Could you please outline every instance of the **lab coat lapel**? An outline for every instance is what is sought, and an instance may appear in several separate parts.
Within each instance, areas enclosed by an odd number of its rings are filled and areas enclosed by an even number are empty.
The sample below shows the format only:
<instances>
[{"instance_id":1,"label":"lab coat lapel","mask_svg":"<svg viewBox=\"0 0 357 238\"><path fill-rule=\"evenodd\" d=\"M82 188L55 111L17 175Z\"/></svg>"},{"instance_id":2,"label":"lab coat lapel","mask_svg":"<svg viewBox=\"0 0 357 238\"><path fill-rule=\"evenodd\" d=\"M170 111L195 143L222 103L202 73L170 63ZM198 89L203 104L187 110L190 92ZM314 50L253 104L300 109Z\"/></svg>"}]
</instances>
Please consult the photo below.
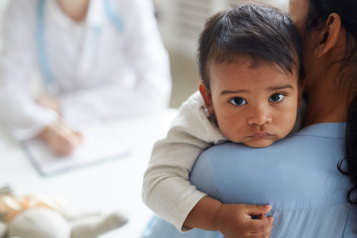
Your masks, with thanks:
<instances>
[{"instance_id":1,"label":"lab coat lapel","mask_svg":"<svg viewBox=\"0 0 357 238\"><path fill-rule=\"evenodd\" d=\"M78 72L81 75L86 77L83 78L87 78L89 71L96 65L97 55L99 48L100 35L104 25L105 25L108 20L105 14L103 2L102 0L91 0L91 2L88 10L86 22L87 24L86 36L83 44L82 53L79 59Z\"/></svg>"}]
</instances>

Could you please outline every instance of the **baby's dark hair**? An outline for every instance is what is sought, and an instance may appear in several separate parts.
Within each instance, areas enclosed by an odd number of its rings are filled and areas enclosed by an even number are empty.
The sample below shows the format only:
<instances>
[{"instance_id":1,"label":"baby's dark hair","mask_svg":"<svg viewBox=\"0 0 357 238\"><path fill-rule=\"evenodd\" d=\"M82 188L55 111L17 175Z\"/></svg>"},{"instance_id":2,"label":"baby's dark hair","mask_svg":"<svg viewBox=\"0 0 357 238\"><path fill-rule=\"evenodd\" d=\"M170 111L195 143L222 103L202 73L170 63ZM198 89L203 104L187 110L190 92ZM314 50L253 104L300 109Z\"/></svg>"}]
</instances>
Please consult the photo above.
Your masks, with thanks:
<instances>
[{"instance_id":1,"label":"baby's dark hair","mask_svg":"<svg viewBox=\"0 0 357 238\"><path fill-rule=\"evenodd\" d=\"M252 60L252 66L258 65L260 61L272 64L284 72L293 74L293 70L297 70L299 77L299 84L304 80L305 74L302 59L302 45L299 33L289 16L278 9L259 3L245 3L232 7L225 11L219 13L208 19L199 40L198 64L201 78L205 86L210 90L209 70L210 64L232 63L237 61L241 58L248 57Z\"/></svg>"}]
</instances>

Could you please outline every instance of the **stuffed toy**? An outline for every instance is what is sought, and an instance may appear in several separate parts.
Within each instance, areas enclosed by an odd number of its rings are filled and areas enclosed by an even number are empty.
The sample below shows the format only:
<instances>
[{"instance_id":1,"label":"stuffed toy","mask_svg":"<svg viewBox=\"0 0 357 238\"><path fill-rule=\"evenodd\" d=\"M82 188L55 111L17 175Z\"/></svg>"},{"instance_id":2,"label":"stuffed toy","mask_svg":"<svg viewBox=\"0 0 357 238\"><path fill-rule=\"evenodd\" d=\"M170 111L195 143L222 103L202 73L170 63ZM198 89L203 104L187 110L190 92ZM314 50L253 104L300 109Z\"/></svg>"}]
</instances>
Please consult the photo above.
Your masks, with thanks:
<instances>
[{"instance_id":1,"label":"stuffed toy","mask_svg":"<svg viewBox=\"0 0 357 238\"><path fill-rule=\"evenodd\" d=\"M73 213L67 212L60 200L54 197L45 195L28 195L20 197L15 196L9 187L0 188L0 238L14 237L29 238L96 238L101 235L110 231L118 228L126 224L128 220L124 216L117 212L112 213L108 215L103 215L99 212Z\"/></svg>"}]
</instances>

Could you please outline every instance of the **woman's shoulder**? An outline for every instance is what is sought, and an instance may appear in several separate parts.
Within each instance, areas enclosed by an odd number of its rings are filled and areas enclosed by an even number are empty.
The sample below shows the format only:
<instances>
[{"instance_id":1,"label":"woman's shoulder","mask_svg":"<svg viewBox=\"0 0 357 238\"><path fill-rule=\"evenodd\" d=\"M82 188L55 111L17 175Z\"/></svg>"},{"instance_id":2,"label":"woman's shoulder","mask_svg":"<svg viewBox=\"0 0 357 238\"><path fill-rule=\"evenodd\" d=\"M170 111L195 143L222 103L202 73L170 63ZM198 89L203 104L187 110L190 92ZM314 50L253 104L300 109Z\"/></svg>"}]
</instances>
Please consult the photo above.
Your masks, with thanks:
<instances>
[{"instance_id":1,"label":"woman's shoulder","mask_svg":"<svg viewBox=\"0 0 357 238\"><path fill-rule=\"evenodd\" d=\"M236 203L256 202L261 204L261 198L268 199L264 201L276 201L276 194L280 194L281 202L276 205L280 207L290 207L297 204L286 202L287 201L294 202L288 197L293 197L297 198L303 196L309 197L312 194L317 194L311 202L315 201L318 203L323 200L319 195L323 196L326 183L326 181L341 180L341 175L337 172L336 164L344 158L344 139L339 136L341 125L327 125L319 125L320 128L312 127L277 142L266 148L251 148L241 144L229 143L212 147L202 153L195 165L191 174L191 178L200 184L194 184L199 187L204 184L199 182L203 177L205 181L210 181L208 187L207 183L204 188L214 192L211 196L223 199L237 198L241 199L233 201ZM339 196L334 200L345 201L345 194L338 193L330 196ZM347 182L343 185L349 186ZM324 127L329 133L323 130ZM248 193L248 197L243 195Z\"/></svg>"},{"instance_id":2,"label":"woman's shoulder","mask_svg":"<svg viewBox=\"0 0 357 238\"><path fill-rule=\"evenodd\" d=\"M265 155L265 157L271 155L275 158L279 157L279 155L288 154L299 157L304 154L321 154L329 153L330 150L336 151L336 153L342 153L344 143L345 123L321 123L306 127L296 133L276 142L269 147L256 149L255 148L251 148L241 144L228 143L218 146L211 147L210 149L205 151L213 159L216 155L224 153L225 154L244 155L244 159L251 156L256 158L256 155Z\"/></svg>"},{"instance_id":3,"label":"woman's shoulder","mask_svg":"<svg viewBox=\"0 0 357 238\"><path fill-rule=\"evenodd\" d=\"M339 237L338 234L342 234L348 214L349 208L346 203L346 191L350 190L351 184L349 178L339 173L336 166L344 157L344 141L343 137L344 127L343 123L328 123L314 125L275 143L268 147L256 149L241 144L227 143L222 145L214 146L203 152L197 161L190 175L190 180L199 190L224 203L235 204L270 204L274 208L268 215L272 215L275 219L274 224L279 228L273 236L278 237L296 237L288 233L294 230L298 234L302 234L307 230L312 234L320 234L323 229L325 234L318 237ZM322 224L317 221L326 219L327 224L334 224L333 228L327 225L322 229L316 229ZM308 223L310 228L305 228Z\"/></svg>"}]
</instances>

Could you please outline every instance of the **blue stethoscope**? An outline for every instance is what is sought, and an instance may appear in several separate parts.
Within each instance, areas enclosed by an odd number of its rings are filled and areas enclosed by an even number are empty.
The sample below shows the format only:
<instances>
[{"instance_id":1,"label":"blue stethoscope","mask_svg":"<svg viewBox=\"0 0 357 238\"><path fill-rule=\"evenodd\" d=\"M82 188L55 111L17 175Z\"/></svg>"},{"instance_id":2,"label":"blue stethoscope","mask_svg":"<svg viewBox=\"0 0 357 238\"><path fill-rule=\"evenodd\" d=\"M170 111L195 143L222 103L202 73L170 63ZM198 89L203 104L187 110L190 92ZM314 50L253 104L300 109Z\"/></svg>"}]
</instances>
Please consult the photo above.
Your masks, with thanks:
<instances>
[{"instance_id":1,"label":"blue stethoscope","mask_svg":"<svg viewBox=\"0 0 357 238\"><path fill-rule=\"evenodd\" d=\"M40 68L45 81L46 88L49 93L55 95L59 93L59 87L56 81L53 76L52 72L49 65L48 56L45 42L44 31L44 17L45 5L47 0L39 0L37 8L37 16L36 21L37 29L36 36L37 46L39 57ZM101 0L104 1L104 8L105 12L108 17L113 23L119 32L124 32L124 26L123 21L119 13L115 9L112 5L111 0ZM96 29L97 32L100 32L100 29Z\"/></svg>"}]
</instances>

